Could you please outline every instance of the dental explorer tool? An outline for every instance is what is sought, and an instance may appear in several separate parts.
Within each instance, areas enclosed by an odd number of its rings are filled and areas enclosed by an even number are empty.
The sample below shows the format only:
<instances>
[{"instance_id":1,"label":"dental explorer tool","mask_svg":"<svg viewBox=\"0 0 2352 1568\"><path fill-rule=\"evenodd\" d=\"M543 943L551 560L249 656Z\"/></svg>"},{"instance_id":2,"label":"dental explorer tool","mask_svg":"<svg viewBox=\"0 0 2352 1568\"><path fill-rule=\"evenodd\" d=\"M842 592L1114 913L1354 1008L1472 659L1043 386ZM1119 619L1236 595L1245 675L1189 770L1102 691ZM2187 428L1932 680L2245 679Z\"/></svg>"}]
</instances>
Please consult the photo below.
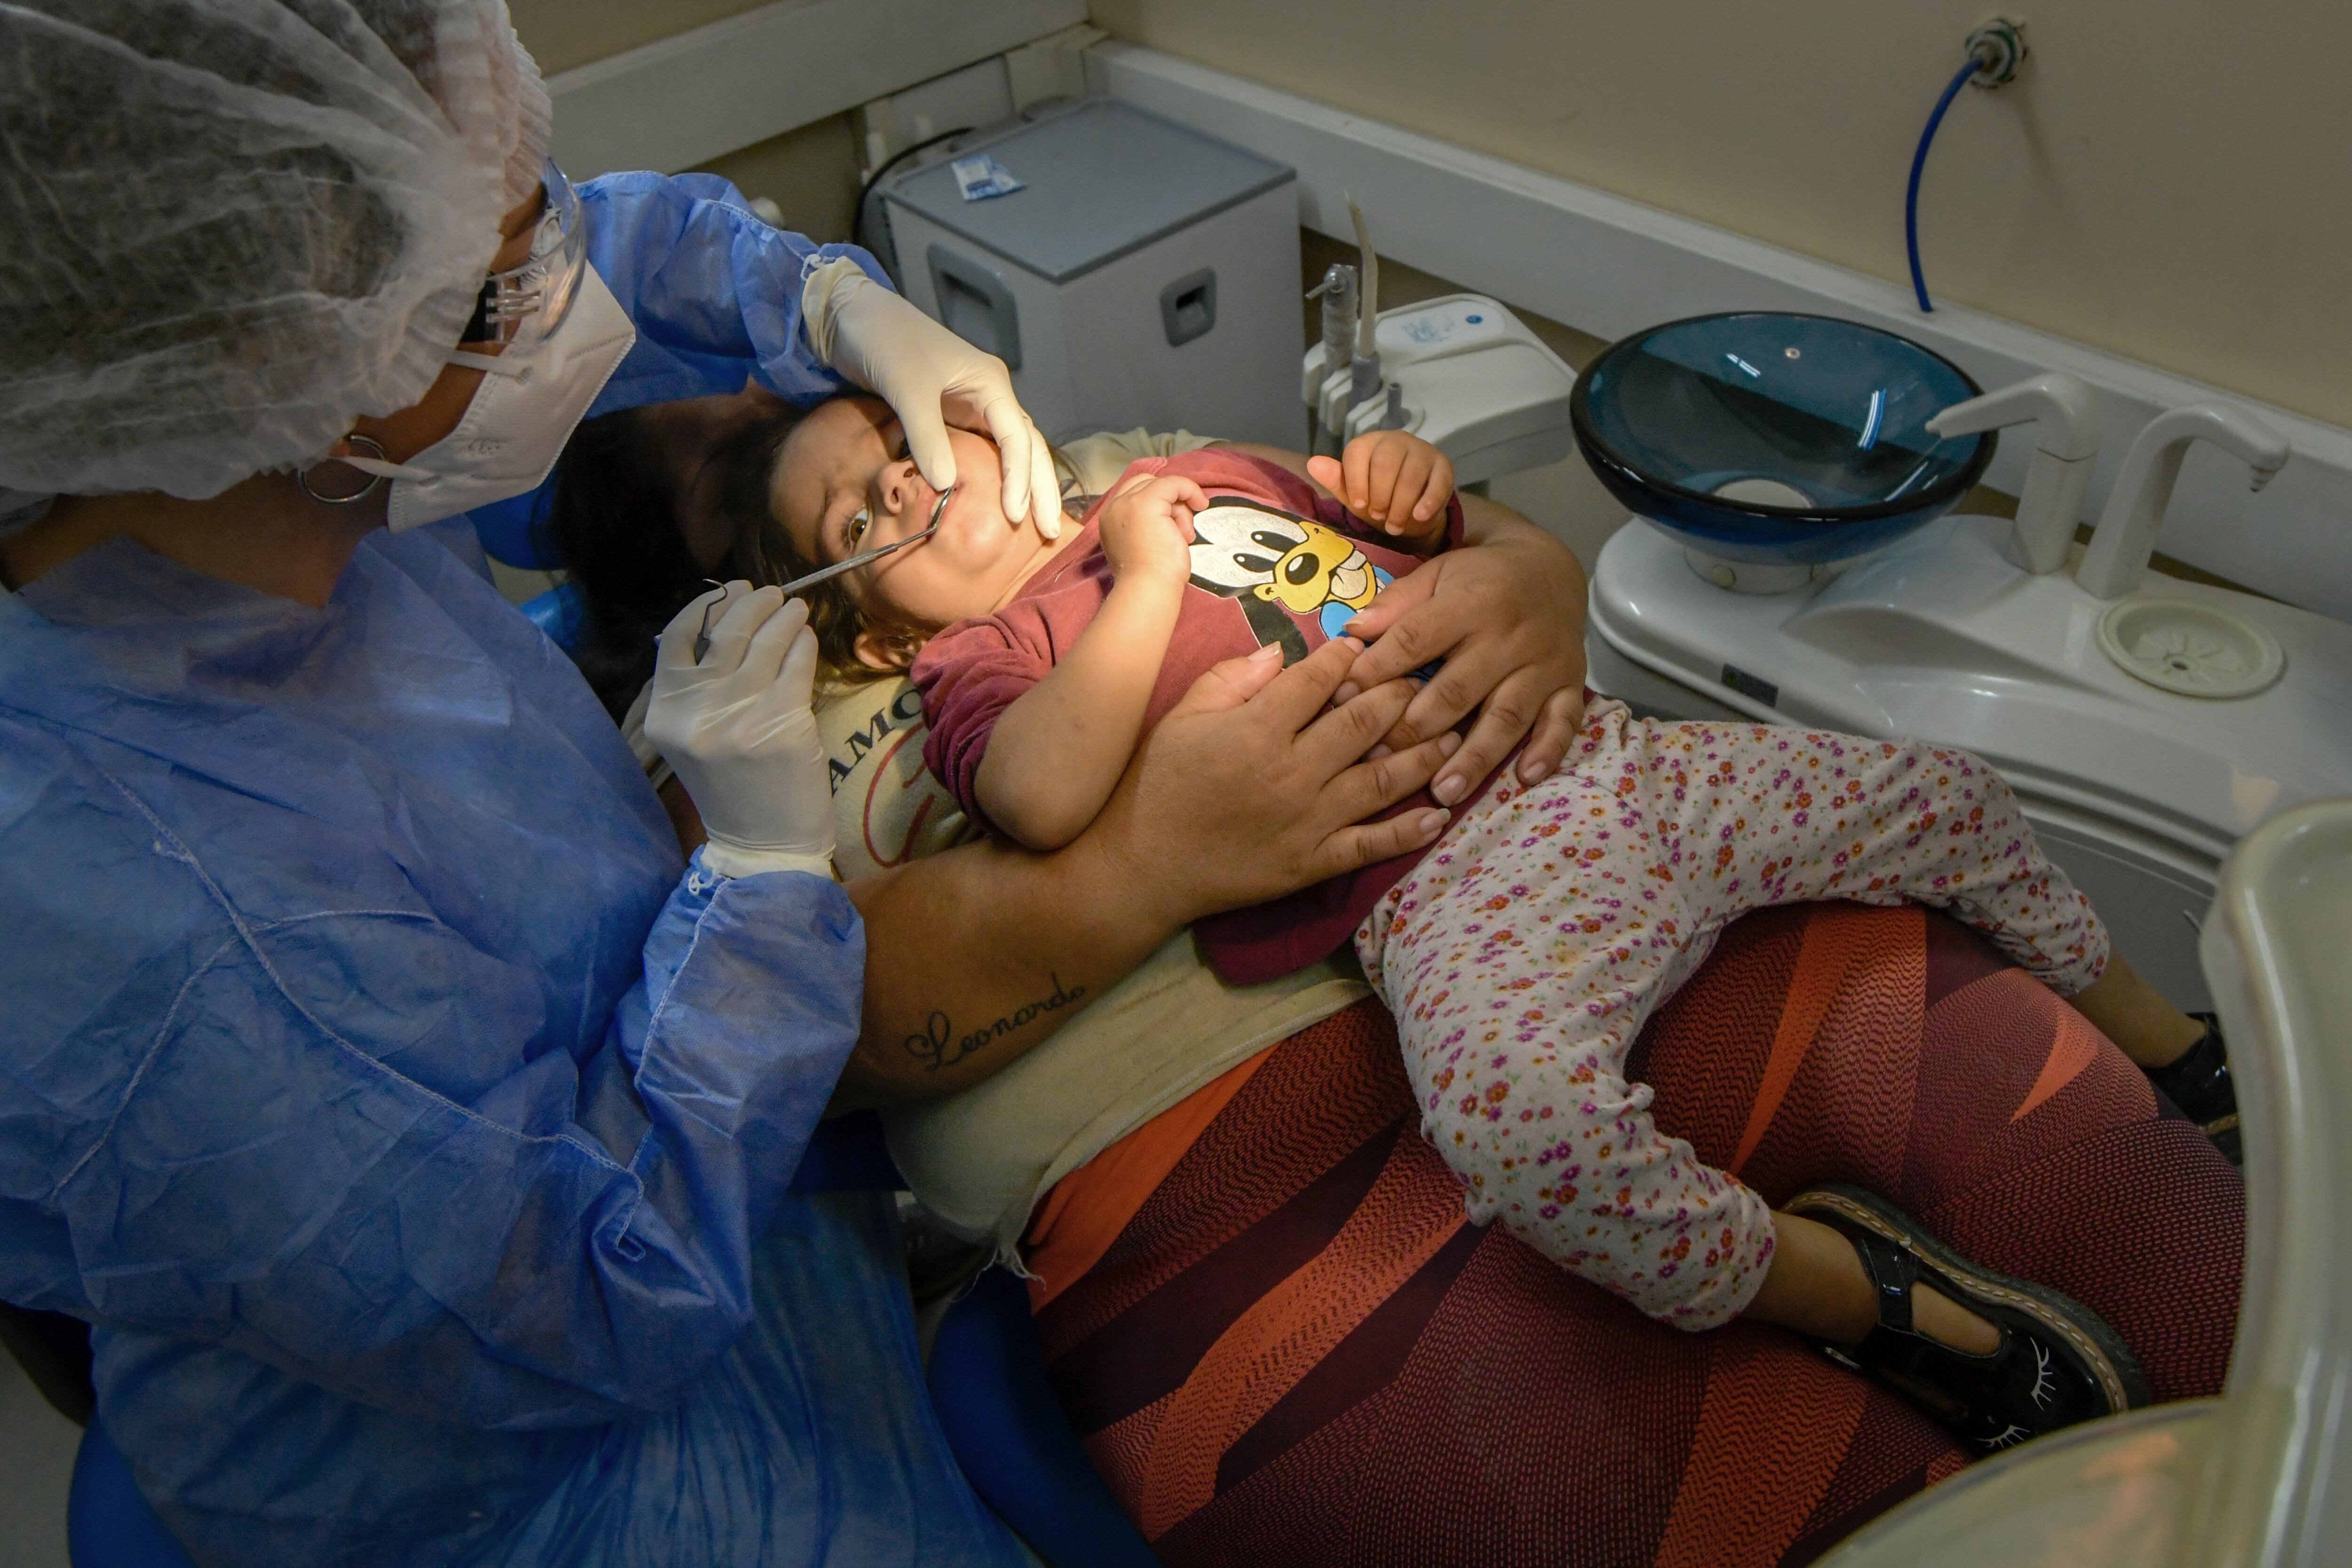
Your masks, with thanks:
<instances>
[{"instance_id":1,"label":"dental explorer tool","mask_svg":"<svg viewBox=\"0 0 2352 1568\"><path fill-rule=\"evenodd\" d=\"M927 526L918 533L835 563L781 585L781 591L785 597L927 539L939 527L946 507L958 487L952 487L940 494ZM708 604L693 647L694 662L698 665L707 654L711 642L709 628L710 613L723 601L723 597ZM713 580L705 579L715 586L723 586Z\"/></svg>"},{"instance_id":2,"label":"dental explorer tool","mask_svg":"<svg viewBox=\"0 0 2352 1568\"><path fill-rule=\"evenodd\" d=\"M706 605L693 646L694 662L698 665L707 654L711 641L709 634L709 620L711 613L725 598L725 584L713 579L704 578L704 582L709 585L722 589L719 597Z\"/></svg>"},{"instance_id":3,"label":"dental explorer tool","mask_svg":"<svg viewBox=\"0 0 2352 1568\"><path fill-rule=\"evenodd\" d=\"M951 487L939 496L928 525L920 531L888 544L856 555L781 585L786 597L928 539L939 528L946 507L958 487Z\"/></svg>"}]
</instances>

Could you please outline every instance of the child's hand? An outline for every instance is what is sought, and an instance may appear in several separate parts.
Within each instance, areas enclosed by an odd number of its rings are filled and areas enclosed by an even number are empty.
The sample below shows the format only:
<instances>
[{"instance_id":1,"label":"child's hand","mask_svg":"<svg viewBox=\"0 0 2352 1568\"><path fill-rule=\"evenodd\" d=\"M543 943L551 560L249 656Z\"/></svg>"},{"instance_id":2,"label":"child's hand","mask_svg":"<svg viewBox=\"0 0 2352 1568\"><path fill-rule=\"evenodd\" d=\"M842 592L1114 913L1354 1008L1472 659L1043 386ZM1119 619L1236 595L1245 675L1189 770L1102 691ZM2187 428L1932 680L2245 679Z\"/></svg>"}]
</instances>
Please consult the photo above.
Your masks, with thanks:
<instances>
[{"instance_id":1,"label":"child's hand","mask_svg":"<svg viewBox=\"0 0 2352 1568\"><path fill-rule=\"evenodd\" d=\"M1360 518L1381 527L1385 532L1425 546L1437 542L1444 527L1447 503L1454 491L1454 471L1449 459L1433 445L1403 431L1369 432L1349 442L1339 460L1319 456L1308 458L1309 474Z\"/></svg>"},{"instance_id":2,"label":"child's hand","mask_svg":"<svg viewBox=\"0 0 2352 1568\"><path fill-rule=\"evenodd\" d=\"M1189 545L1193 537L1192 514L1209 506L1208 497L1197 483L1186 478L1165 475L1137 475L1115 489L1103 507L1098 519L1104 550L1118 581L1157 580L1181 585L1192 575Z\"/></svg>"}]
</instances>

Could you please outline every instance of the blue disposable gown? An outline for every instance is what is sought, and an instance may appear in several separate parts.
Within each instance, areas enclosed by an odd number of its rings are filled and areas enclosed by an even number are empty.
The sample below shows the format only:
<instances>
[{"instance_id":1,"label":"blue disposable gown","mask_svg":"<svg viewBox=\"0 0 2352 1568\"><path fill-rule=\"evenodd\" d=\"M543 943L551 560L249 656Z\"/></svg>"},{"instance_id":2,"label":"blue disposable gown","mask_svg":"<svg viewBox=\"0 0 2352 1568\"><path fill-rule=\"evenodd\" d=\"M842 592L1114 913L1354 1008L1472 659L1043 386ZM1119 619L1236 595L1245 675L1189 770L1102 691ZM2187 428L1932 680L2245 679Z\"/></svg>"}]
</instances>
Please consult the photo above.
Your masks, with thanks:
<instances>
[{"instance_id":1,"label":"blue disposable gown","mask_svg":"<svg viewBox=\"0 0 2352 1568\"><path fill-rule=\"evenodd\" d=\"M716 175L629 173L601 176L579 186L590 260L638 326L639 339L590 410L590 416L653 402L740 391L750 375L789 402L808 404L842 389L845 383L813 360L802 333L801 294L806 273L824 261L847 255L887 287L887 275L864 249L843 244L815 245L802 236L771 226L750 212L736 186Z\"/></svg>"},{"instance_id":2,"label":"blue disposable gown","mask_svg":"<svg viewBox=\"0 0 2352 1568\"><path fill-rule=\"evenodd\" d=\"M0 599L0 1298L96 1322L100 1414L167 1523L205 1563L774 1564L1018 1561L956 1472L923 1398L888 1209L878 1194L798 1199L786 1189L856 1035L864 946L855 909L830 881L787 872L728 881L688 870L632 755L564 658L439 542L378 534L362 545L324 610L235 587L116 540Z\"/></svg>"}]
</instances>

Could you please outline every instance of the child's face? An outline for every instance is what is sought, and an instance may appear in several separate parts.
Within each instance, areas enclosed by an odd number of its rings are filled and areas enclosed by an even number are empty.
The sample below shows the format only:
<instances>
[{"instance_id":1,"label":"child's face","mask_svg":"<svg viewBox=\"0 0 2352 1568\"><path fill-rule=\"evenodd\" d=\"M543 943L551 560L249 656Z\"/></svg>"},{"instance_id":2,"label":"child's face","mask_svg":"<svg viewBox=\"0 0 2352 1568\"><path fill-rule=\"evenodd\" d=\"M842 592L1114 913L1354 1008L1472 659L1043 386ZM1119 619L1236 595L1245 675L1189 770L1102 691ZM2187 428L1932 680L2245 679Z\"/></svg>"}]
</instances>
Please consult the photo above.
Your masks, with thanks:
<instances>
[{"instance_id":1,"label":"child's face","mask_svg":"<svg viewBox=\"0 0 2352 1568\"><path fill-rule=\"evenodd\" d=\"M771 506L798 553L825 565L919 532L928 526L939 496L908 458L903 431L887 405L875 398L840 398L814 409L788 437L779 456L771 489ZM959 480L937 531L929 540L845 575L851 600L870 612L887 610L901 620L931 629L995 609L1045 546L1034 531L1007 520L1001 508L1002 472L996 447L980 435L951 428Z\"/></svg>"}]
</instances>

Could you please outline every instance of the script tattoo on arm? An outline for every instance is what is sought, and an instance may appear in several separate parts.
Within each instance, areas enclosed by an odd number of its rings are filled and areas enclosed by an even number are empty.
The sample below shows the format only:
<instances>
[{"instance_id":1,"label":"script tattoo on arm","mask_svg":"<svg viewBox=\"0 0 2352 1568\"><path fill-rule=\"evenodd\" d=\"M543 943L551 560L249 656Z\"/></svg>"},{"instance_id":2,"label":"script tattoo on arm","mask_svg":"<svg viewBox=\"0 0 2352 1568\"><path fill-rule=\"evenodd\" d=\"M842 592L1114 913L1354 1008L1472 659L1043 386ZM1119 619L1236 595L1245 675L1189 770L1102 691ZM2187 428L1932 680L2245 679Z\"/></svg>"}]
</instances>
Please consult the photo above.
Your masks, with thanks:
<instances>
[{"instance_id":1,"label":"script tattoo on arm","mask_svg":"<svg viewBox=\"0 0 2352 1568\"><path fill-rule=\"evenodd\" d=\"M923 1030L905 1037L904 1048L933 1073L956 1065L986 1046L1018 1031L1047 1015L1076 1004L1089 994L1084 985L1065 989L1055 974L1048 973L1054 986L1052 992L976 1030L959 1035L946 1012L931 1012Z\"/></svg>"}]
</instances>

